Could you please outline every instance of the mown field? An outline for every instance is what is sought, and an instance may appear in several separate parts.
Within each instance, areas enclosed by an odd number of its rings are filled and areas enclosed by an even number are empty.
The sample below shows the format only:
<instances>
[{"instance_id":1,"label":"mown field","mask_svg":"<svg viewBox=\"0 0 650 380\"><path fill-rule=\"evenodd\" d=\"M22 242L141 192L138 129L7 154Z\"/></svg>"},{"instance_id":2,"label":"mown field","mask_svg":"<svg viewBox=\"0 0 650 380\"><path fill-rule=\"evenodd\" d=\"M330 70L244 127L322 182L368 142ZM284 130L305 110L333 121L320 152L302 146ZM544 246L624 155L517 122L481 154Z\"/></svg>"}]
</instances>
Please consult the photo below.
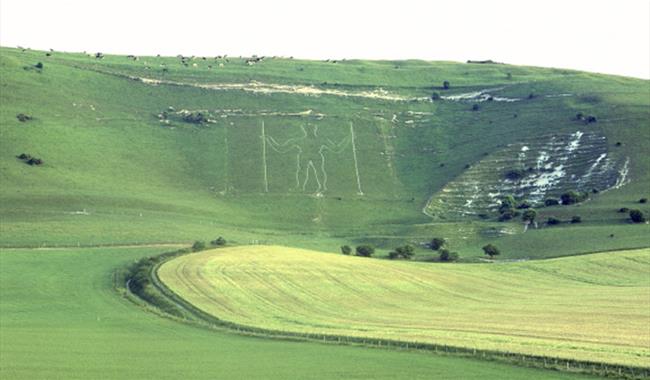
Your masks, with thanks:
<instances>
[{"instance_id":1,"label":"mown field","mask_svg":"<svg viewBox=\"0 0 650 380\"><path fill-rule=\"evenodd\" d=\"M426 342L486 350L498 350L553 357L642 366L650 364L650 337L648 333L650 300L650 250L622 251L543 261L487 265L438 265L383 261L274 246L249 246L214 250L182 256L164 264L157 270L161 280L172 290L199 308L226 321L278 331L327 333L336 335L374 337L414 342Z\"/></svg>"},{"instance_id":2,"label":"mown field","mask_svg":"<svg viewBox=\"0 0 650 380\"><path fill-rule=\"evenodd\" d=\"M113 272L140 257L162 252L169 247L146 248L3 249L0 253L0 379L216 379L276 379L299 378L304 379L361 378L384 379L404 378L415 379L448 378L481 379L591 379L585 376L515 367L502 364L414 352L373 349L245 337L222 331L213 331L180 323L149 312L114 292Z\"/></svg>"}]
</instances>

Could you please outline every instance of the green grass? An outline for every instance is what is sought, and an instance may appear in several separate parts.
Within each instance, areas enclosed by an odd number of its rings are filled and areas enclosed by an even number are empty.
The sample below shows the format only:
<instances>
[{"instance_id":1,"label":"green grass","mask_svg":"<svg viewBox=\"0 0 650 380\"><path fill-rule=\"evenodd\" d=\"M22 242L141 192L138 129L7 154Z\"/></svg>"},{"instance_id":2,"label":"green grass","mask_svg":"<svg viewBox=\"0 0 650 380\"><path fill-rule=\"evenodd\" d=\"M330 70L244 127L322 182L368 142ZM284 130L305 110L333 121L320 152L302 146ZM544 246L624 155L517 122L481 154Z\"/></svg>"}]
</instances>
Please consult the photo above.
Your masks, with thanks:
<instances>
[{"instance_id":1,"label":"green grass","mask_svg":"<svg viewBox=\"0 0 650 380\"><path fill-rule=\"evenodd\" d=\"M488 242L503 246L504 258L557 256L599 250L650 246L650 226L630 226L616 210L621 207L637 207L650 214L650 206L633 203L647 194L650 181L647 153L649 105L647 81L561 70L501 65L479 65L415 61L392 62L346 61L335 63L272 58L250 67L242 60L195 59L185 68L176 57L141 57L137 62L115 55L99 60L84 55L56 53L47 58L43 52L1 48L0 53L0 144L0 210L3 232L0 242L3 246L74 245L131 242L187 242L222 235L242 245L255 241L334 251L341 244L375 243L383 254L400 242L420 243L442 234L465 261L482 256L479 247ZM426 217L421 210L451 183L464 183L467 163L482 171L486 182L500 178L497 168L486 161L485 153L506 155L509 144L524 144L555 133L572 133L579 129L606 138L605 148L616 169L629 156L629 184L597 195L583 205L540 210L540 219L555 216L566 220L577 214L584 220L580 228L553 228L553 232L530 231L523 235L520 222L496 223L492 212L488 221L448 212L444 219ZM428 97L446 79L452 83L450 94L500 87L499 96L525 98L515 103L483 102L479 112L471 112L471 103L388 100L327 95L309 96L292 93L258 93L239 90L217 91L192 86L217 83L247 83L252 80L266 84L311 86L318 90L333 90L353 93L384 90L407 98ZM326 152L327 189L317 198L316 161L303 191L306 168L299 172L300 186L295 187L296 150L282 154L267 146L267 175L269 192L265 194L261 131L263 121L268 135L280 143L302 137L301 125L318 125L319 143L329 140L336 143L349 138L350 122L354 125L360 181L364 195L359 197L351 144L338 153ZM171 117L171 125L161 123L157 115L169 108L207 111L216 122L198 126ZM555 243L552 252L530 252L531 241L545 240L551 233ZM14 157L23 152L42 158L46 163L41 167L29 167ZM587 126L571 120L577 112L598 115L598 124ZM150 85L129 79L125 76L161 79L186 85ZM597 150L580 159L574 170L584 172ZM576 246L576 234L589 237L589 246ZM23 69L41 61L45 64L42 72ZM512 232L501 237L490 232L495 226ZM15 118L20 112L35 118L23 124ZM546 98L545 95L571 93L571 97ZM418 250L418 256L427 257L427 250ZM539 95L531 100L525 99L531 92ZM89 215L73 214L86 209ZM311 115L296 114L311 109ZM162 63L170 70L163 75Z\"/></svg>"},{"instance_id":2,"label":"green grass","mask_svg":"<svg viewBox=\"0 0 650 380\"><path fill-rule=\"evenodd\" d=\"M165 263L157 270L161 280L173 291L200 309L228 322L278 331L356 336L440 344L483 350L498 350L533 355L638 366L647 366L650 361L650 336L644 333L650 321L648 310L650 306L650 250L624 251L544 261L490 265L439 265L381 261L340 255L324 255L312 251L273 246L249 246L208 251L179 257Z\"/></svg>"},{"instance_id":3,"label":"green grass","mask_svg":"<svg viewBox=\"0 0 650 380\"><path fill-rule=\"evenodd\" d=\"M617 210L621 207L638 208L650 215L650 205L637 203L650 189L648 81L565 70L503 65L471 65L448 62L347 60L336 63L276 58L249 67L243 59L192 59L186 68L176 57L142 57L136 62L119 55L97 60L87 55L0 48L0 244L2 251L0 290L1 374L3 378L175 378L254 377L299 378L432 378L570 378L574 376L462 359L412 353L272 341L201 330L151 315L118 297L111 289L111 272L141 256L159 252L162 247L101 249L15 250L10 247L122 245L160 243L188 243L224 236L231 244L274 244L332 252L344 244L375 244L381 258L392 248L406 243L417 244L416 260L429 260L435 255L420 244L442 236L465 263L480 261L482 244L493 243L502 249L501 259L544 258L650 246L650 224L632 225ZM472 177L496 187L504 169L490 162L495 156L512 165L515 144L532 144L554 134L565 136L581 129L605 140L572 163L573 173L585 173L598 154L606 153L616 171L630 158L627 185L594 195L581 205L540 209L540 220L553 216L565 220L580 214L583 224L524 231L520 222L498 223L492 211L486 220L449 210L429 217L421 211L454 184L462 196L454 201L463 209ZM296 149L285 153L266 146L268 193L265 186L262 123L267 137L279 143L302 138L302 125L318 126L318 141L302 146L313 162L303 161L296 187ZM434 90L446 96L502 86L494 95L521 98L520 102L483 102L479 111L471 111L472 103L426 100ZM310 97L300 93L208 89L206 85L225 84L247 85L254 80L267 89L290 87L330 93ZM183 122L179 110L202 111L215 121L200 126ZM330 141L344 144L335 152L325 152L326 190L316 147ZM43 166L30 167L15 157L22 152L44 159ZM598 116L598 124L585 125L572 119L578 111ZM603 190L612 183L599 180L589 184ZM569 176L551 194L572 185ZM23 123L16 119L20 112L35 118ZM438 88L445 79L453 85L447 92ZM160 121L161 112L170 111L169 124ZM162 80L169 83L151 84L134 78ZM381 98L385 94L412 100L398 101ZM351 146L350 123L355 133L356 151ZM42 72L32 67L38 62L45 64ZM568 92L572 97L546 97ZM355 96L366 92L380 97ZM540 153L537 147L527 160Z\"/></svg>"},{"instance_id":4,"label":"green grass","mask_svg":"<svg viewBox=\"0 0 650 380\"><path fill-rule=\"evenodd\" d=\"M495 363L421 353L252 338L189 326L147 312L120 296L113 288L113 272L140 257L160 252L160 248L45 249L2 249L0 257L0 379L86 379L90 378L133 379L176 379L180 378L205 379L223 378L234 379L266 378L271 379L302 378L307 379L356 378L388 379L397 378L429 379L433 378L496 379L586 379L590 377L516 367Z\"/></svg>"}]
</instances>

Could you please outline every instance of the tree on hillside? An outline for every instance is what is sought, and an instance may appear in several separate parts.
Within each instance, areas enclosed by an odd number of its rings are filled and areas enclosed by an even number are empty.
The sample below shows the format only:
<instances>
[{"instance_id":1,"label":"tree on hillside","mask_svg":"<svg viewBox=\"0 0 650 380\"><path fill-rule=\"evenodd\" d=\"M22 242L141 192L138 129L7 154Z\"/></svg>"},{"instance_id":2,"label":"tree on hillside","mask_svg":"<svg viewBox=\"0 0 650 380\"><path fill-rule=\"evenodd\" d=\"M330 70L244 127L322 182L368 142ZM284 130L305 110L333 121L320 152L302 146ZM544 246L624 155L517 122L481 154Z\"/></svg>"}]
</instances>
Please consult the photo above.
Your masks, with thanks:
<instances>
[{"instance_id":1,"label":"tree on hillside","mask_svg":"<svg viewBox=\"0 0 650 380\"><path fill-rule=\"evenodd\" d=\"M548 225L557 225L561 223L562 222L558 219L554 217L549 217L546 223Z\"/></svg>"},{"instance_id":2,"label":"tree on hillside","mask_svg":"<svg viewBox=\"0 0 650 380\"><path fill-rule=\"evenodd\" d=\"M414 247L411 245L407 245L399 247L389 253L389 258L392 259L400 259L398 258L410 259L414 254Z\"/></svg>"},{"instance_id":3,"label":"tree on hillside","mask_svg":"<svg viewBox=\"0 0 650 380\"><path fill-rule=\"evenodd\" d=\"M448 89L450 88L450 82L446 80L444 81L443 82L443 89L447 90Z\"/></svg>"},{"instance_id":4,"label":"tree on hillside","mask_svg":"<svg viewBox=\"0 0 650 380\"><path fill-rule=\"evenodd\" d=\"M522 215L522 219L524 222L533 223L535 220L537 216L537 211L529 208L524 211Z\"/></svg>"},{"instance_id":5,"label":"tree on hillside","mask_svg":"<svg viewBox=\"0 0 650 380\"><path fill-rule=\"evenodd\" d=\"M431 96L431 100L434 101L439 100L441 97L439 93L437 92L433 92Z\"/></svg>"},{"instance_id":6,"label":"tree on hillside","mask_svg":"<svg viewBox=\"0 0 650 380\"><path fill-rule=\"evenodd\" d=\"M344 245L339 249L341 249L341 253L345 255L350 255L352 251L351 247L348 245Z\"/></svg>"},{"instance_id":7,"label":"tree on hillside","mask_svg":"<svg viewBox=\"0 0 650 380\"><path fill-rule=\"evenodd\" d=\"M559 205L559 201L557 199L553 198L547 198L544 202L545 206L552 206Z\"/></svg>"},{"instance_id":8,"label":"tree on hillside","mask_svg":"<svg viewBox=\"0 0 650 380\"><path fill-rule=\"evenodd\" d=\"M223 237L220 236L216 239L211 241L210 244L214 246L224 246L228 243L227 242Z\"/></svg>"},{"instance_id":9,"label":"tree on hillside","mask_svg":"<svg viewBox=\"0 0 650 380\"><path fill-rule=\"evenodd\" d=\"M565 193L564 193L560 196L563 205L569 205L578 203L586 200L589 196L587 192L582 193L574 191L569 191Z\"/></svg>"},{"instance_id":10,"label":"tree on hillside","mask_svg":"<svg viewBox=\"0 0 650 380\"><path fill-rule=\"evenodd\" d=\"M199 251L204 250L206 246L204 242L202 241L195 241L193 245L192 246L192 251L196 252Z\"/></svg>"},{"instance_id":11,"label":"tree on hillside","mask_svg":"<svg viewBox=\"0 0 650 380\"><path fill-rule=\"evenodd\" d=\"M637 223L643 223L647 220L646 219L642 211L635 209L629 211L629 215L632 222Z\"/></svg>"},{"instance_id":12,"label":"tree on hillside","mask_svg":"<svg viewBox=\"0 0 650 380\"><path fill-rule=\"evenodd\" d=\"M444 238L440 238L436 237L431 240L430 246L433 251L438 250L444 246L446 242Z\"/></svg>"},{"instance_id":13,"label":"tree on hillside","mask_svg":"<svg viewBox=\"0 0 650 380\"><path fill-rule=\"evenodd\" d=\"M452 252L447 249L442 249L438 252L440 252L439 257L439 261L444 262L450 262L457 261L459 257L458 253L456 252Z\"/></svg>"},{"instance_id":14,"label":"tree on hillside","mask_svg":"<svg viewBox=\"0 0 650 380\"><path fill-rule=\"evenodd\" d=\"M375 250L373 246L369 245L361 245L356 247L356 254L357 256L366 257L370 257L374 254Z\"/></svg>"},{"instance_id":15,"label":"tree on hillside","mask_svg":"<svg viewBox=\"0 0 650 380\"><path fill-rule=\"evenodd\" d=\"M482 247L484 254L488 255L491 259L495 256L500 255L500 251L497 247L492 244L488 244Z\"/></svg>"}]
</instances>

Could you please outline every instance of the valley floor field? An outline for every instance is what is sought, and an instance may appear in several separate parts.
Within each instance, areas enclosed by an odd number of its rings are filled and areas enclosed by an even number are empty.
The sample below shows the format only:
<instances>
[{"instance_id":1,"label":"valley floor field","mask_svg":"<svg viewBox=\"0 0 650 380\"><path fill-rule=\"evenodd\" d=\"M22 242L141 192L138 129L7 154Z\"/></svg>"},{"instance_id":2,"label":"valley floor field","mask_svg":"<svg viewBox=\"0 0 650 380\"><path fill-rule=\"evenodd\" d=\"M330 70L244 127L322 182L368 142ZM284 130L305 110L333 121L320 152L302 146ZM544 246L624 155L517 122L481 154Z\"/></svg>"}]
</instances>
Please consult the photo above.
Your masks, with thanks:
<instances>
[{"instance_id":1,"label":"valley floor field","mask_svg":"<svg viewBox=\"0 0 650 380\"><path fill-rule=\"evenodd\" d=\"M180 323L146 312L115 292L113 281L114 271L141 257L160 253L162 248L67 248L47 250L15 249L0 249L0 379L139 379L335 379L352 378L393 379L397 378L420 379L445 378L482 379L594 379L586 376L516 367L497 363L423 353L373 349L244 337L222 331L212 331Z\"/></svg>"},{"instance_id":2,"label":"valley floor field","mask_svg":"<svg viewBox=\"0 0 650 380\"><path fill-rule=\"evenodd\" d=\"M169 288L197 307L225 321L277 331L313 333L366 337L441 344L463 347L647 367L650 362L650 337L648 311L650 307L650 249L606 253L534 262L481 265L435 265L424 263L395 262L317 253L313 251L275 246L247 246L215 250L182 256L167 262L158 269L158 276Z\"/></svg>"}]
</instances>

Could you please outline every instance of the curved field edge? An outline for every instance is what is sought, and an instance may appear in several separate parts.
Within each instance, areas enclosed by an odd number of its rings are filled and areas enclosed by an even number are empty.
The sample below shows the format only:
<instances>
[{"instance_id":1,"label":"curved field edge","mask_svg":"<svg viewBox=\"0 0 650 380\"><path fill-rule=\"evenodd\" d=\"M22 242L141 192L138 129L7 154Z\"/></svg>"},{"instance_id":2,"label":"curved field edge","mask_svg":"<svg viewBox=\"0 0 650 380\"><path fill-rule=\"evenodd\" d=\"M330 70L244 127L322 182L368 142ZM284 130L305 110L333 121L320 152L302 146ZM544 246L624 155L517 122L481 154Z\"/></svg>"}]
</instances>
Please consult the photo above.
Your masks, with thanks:
<instances>
[{"instance_id":1,"label":"curved field edge","mask_svg":"<svg viewBox=\"0 0 650 380\"><path fill-rule=\"evenodd\" d=\"M610 253L567 259L491 265L438 265L384 261L324 254L287 247L254 246L233 248L180 258L162 267L159 274L168 286L188 301L206 312L236 323L284 331L393 339L414 343L428 343L569 359L648 367L650 336L646 333L649 320L650 262L646 251Z\"/></svg>"},{"instance_id":2,"label":"curved field edge","mask_svg":"<svg viewBox=\"0 0 650 380\"><path fill-rule=\"evenodd\" d=\"M612 377L626 379L641 379L650 377L650 369L636 366L611 364L598 362L532 355L494 350L485 350L440 344L409 342L391 339L297 332L268 329L228 321L207 313L186 300L163 283L158 276L158 269L164 264L176 258L196 253L184 249L155 256L143 258L129 267L118 271L115 277L115 288L126 297L150 311L181 322L214 330L225 330L236 334L292 341L312 341L327 344L339 344L398 350L429 352L439 355L464 357L534 368L581 374ZM140 290L132 288L137 280L141 286Z\"/></svg>"}]
</instances>

